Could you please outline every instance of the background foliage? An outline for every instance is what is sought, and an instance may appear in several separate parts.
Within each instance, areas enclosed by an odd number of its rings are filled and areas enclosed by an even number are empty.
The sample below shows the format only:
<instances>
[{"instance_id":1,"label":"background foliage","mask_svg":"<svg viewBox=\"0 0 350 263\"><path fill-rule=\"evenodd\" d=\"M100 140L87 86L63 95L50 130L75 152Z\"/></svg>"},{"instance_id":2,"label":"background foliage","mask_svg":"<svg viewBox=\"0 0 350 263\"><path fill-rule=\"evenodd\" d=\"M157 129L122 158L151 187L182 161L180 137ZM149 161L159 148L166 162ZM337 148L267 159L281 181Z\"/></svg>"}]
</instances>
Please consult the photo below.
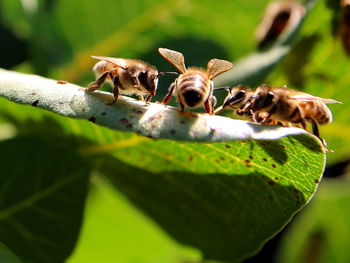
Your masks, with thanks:
<instances>
[{"instance_id":1,"label":"background foliage","mask_svg":"<svg viewBox=\"0 0 350 263\"><path fill-rule=\"evenodd\" d=\"M284 226L295 213L307 203L315 191L323 169L324 160L317 141L304 136L284 139L277 142L232 142L228 144L203 145L152 140L132 134L113 132L84 121L69 119L0 99L0 134L1 140L0 229L0 256L17 262L14 253L25 262L61 262L67 258L67 262L93 262L98 259L105 262L199 262L204 258L221 260L245 258L260 249L264 242ZM218 2L207 0L162 1L158 0L100 1L40 0L34 1L4 0L0 3L0 67L66 80L84 86L94 78L90 69L94 62L89 55L98 55L140 58L158 66L163 71L173 71L173 67L157 54L157 47L167 47L184 52L187 64L205 66L208 60L214 57L235 61L255 51L254 30L268 1L239 0ZM338 10L333 2L319 1L306 19L292 51L263 82L279 86L284 85L319 96L344 101L343 105L330 105L334 115L334 123L321 128L321 133L336 153L327 155L329 168L327 174L332 177L341 175L348 163L350 150L348 146L350 133L348 86L350 82L348 71L349 61L333 32ZM345 192L346 177L322 181L320 193L284 238L277 261L301 259L308 263L306 250L320 262L344 262L350 255L331 252L344 250L343 245L349 241L349 235L333 225L348 227L348 198L336 194L340 191ZM338 212L345 216L327 218L332 212L319 216L325 203L334 204L340 198ZM172 78L167 76L161 80L157 100L163 97ZM240 242L233 238L229 231L247 237ZM297 242L301 248L292 250L289 242ZM332 241L332 248L326 245Z\"/></svg>"}]
</instances>

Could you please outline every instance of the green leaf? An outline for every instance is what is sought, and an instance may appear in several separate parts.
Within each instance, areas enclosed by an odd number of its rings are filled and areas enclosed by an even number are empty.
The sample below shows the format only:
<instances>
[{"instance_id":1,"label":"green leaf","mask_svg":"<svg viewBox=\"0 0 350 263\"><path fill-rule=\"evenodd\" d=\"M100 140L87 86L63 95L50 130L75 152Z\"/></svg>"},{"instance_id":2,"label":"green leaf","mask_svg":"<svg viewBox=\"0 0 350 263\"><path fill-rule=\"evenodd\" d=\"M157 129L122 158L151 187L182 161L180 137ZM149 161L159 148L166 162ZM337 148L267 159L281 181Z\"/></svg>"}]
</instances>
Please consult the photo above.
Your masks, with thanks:
<instances>
[{"instance_id":1,"label":"green leaf","mask_svg":"<svg viewBox=\"0 0 350 263\"><path fill-rule=\"evenodd\" d=\"M11 251L5 246L0 242L0 262L5 263L19 263L21 262L19 258Z\"/></svg>"},{"instance_id":2,"label":"green leaf","mask_svg":"<svg viewBox=\"0 0 350 263\"><path fill-rule=\"evenodd\" d=\"M290 229L283 238L278 256L278 262L288 263L291 262L316 262L320 263L335 262L350 262L350 253L348 246L350 239L350 228L349 230L350 214L349 210L350 204L350 183L349 178L325 179L321 184L319 192L311 204L297 219L291 226Z\"/></svg>"},{"instance_id":3,"label":"green leaf","mask_svg":"<svg viewBox=\"0 0 350 263\"><path fill-rule=\"evenodd\" d=\"M98 170L107 176L121 192L179 242L201 250L205 257L220 259L242 259L256 252L265 242L279 231L312 197L323 172L325 158L318 140L308 136L289 137L278 141L239 141L213 144L193 143L182 143L166 140L153 140L128 133L116 132L95 126L90 122L69 119L23 106L4 102L20 135L33 132L41 136L45 134L45 138L55 138L54 134L66 134L68 140L73 135L81 142L75 147L80 153L94 157L99 164ZM51 116L40 121L36 115ZM136 246L144 246L141 241Z\"/></svg>"},{"instance_id":4,"label":"green leaf","mask_svg":"<svg viewBox=\"0 0 350 263\"><path fill-rule=\"evenodd\" d=\"M38 137L30 136L0 142L0 154L2 162L0 169L1 180L0 189L0 240L25 262L62 262L73 250L80 228L87 187L87 176L91 168L89 164L72 149L68 151L68 140L62 141L51 138L53 142Z\"/></svg>"},{"instance_id":5,"label":"green leaf","mask_svg":"<svg viewBox=\"0 0 350 263\"><path fill-rule=\"evenodd\" d=\"M315 192L324 168L324 157L318 143L306 136L296 136L282 139L278 141L250 142L237 142L210 144L178 143L170 141L145 141L129 147L119 149L113 152L113 157L104 157L98 170L108 177L130 200L153 218L172 236L181 243L192 246L201 250L205 258L220 260L241 260L250 256L260 249L264 243L274 235L308 202ZM95 150L100 153L98 145Z\"/></svg>"}]
</instances>

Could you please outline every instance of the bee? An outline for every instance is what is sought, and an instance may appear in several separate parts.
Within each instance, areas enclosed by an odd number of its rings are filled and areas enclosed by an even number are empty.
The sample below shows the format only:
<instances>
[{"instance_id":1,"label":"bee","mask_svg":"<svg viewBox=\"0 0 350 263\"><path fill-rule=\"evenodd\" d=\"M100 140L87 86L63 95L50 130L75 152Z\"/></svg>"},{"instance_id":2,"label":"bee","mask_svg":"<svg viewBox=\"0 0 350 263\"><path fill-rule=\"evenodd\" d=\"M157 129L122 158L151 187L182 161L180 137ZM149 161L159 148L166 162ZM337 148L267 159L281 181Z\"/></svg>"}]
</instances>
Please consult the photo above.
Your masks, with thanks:
<instances>
[{"instance_id":1,"label":"bee","mask_svg":"<svg viewBox=\"0 0 350 263\"><path fill-rule=\"evenodd\" d=\"M256 31L256 38L258 42L258 48L261 49L265 48L271 44L272 44L286 32L298 25L303 17L305 13L305 7L297 1L287 0L289 1L281 1L271 2L267 7L262 21L258 27Z\"/></svg>"},{"instance_id":2,"label":"bee","mask_svg":"<svg viewBox=\"0 0 350 263\"><path fill-rule=\"evenodd\" d=\"M184 107L194 108L203 105L207 113L213 114L213 108L215 103L215 99L213 95L214 83L213 85L212 79L224 72L227 71L233 67L232 63L224 60L212 59L207 63L207 71L201 68L191 67L187 69L185 65L183 54L166 48L159 48L158 51L166 60L176 67L180 74L177 78L171 85L168 93L162 101L163 104L167 104L173 94L175 94L180 105L182 113L184 111Z\"/></svg>"},{"instance_id":3,"label":"bee","mask_svg":"<svg viewBox=\"0 0 350 263\"><path fill-rule=\"evenodd\" d=\"M326 104L333 103L341 103L336 100L318 97L302 92L282 87L271 87L267 85L261 85L255 90L248 89L247 87L240 85L231 89L228 95L225 99L223 105L216 109L215 114L228 107L235 109L237 114L250 117L252 121L264 124L279 124L285 126L291 126L291 124L301 125L303 129L307 130L307 122L311 122L312 126L312 133L319 138L323 145L326 146L326 142L320 137L319 129L319 125L323 125L332 122L332 113Z\"/></svg>"},{"instance_id":4,"label":"bee","mask_svg":"<svg viewBox=\"0 0 350 263\"><path fill-rule=\"evenodd\" d=\"M350 1L348 0L341 0L340 3L341 9L339 21L340 27L340 35L343 46L344 49L348 56L349 54L350 56Z\"/></svg>"},{"instance_id":5,"label":"bee","mask_svg":"<svg viewBox=\"0 0 350 263\"><path fill-rule=\"evenodd\" d=\"M107 104L109 105L114 104L117 100L119 94L125 94L130 95L135 94L140 97L138 98L147 102L155 95L158 83L158 77L164 73L158 73L156 67L139 60L97 56L92 56L93 58L101 60L94 65L93 70L97 77L96 81L89 84L84 91L91 92L100 88L105 81L108 81L113 87L114 98L112 102ZM144 99L145 94L148 96Z\"/></svg>"}]
</instances>

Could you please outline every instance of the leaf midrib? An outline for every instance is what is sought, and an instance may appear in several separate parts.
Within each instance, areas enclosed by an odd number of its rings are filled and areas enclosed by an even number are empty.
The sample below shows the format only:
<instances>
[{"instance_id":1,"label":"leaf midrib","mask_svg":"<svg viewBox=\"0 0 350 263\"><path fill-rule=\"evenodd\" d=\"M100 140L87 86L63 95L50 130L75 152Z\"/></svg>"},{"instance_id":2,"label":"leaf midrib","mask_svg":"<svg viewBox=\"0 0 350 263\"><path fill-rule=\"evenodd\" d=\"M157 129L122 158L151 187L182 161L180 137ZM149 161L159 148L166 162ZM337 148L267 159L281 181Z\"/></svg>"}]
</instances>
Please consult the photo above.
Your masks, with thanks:
<instances>
[{"instance_id":1,"label":"leaf midrib","mask_svg":"<svg viewBox=\"0 0 350 263\"><path fill-rule=\"evenodd\" d=\"M8 207L3 209L2 212L0 209L0 220L8 219L10 217L17 213L29 208L36 203L53 194L57 191L64 186L69 184L78 178L84 175L82 174L84 173L80 173L76 173L66 177L43 189L27 197L27 198Z\"/></svg>"}]
</instances>

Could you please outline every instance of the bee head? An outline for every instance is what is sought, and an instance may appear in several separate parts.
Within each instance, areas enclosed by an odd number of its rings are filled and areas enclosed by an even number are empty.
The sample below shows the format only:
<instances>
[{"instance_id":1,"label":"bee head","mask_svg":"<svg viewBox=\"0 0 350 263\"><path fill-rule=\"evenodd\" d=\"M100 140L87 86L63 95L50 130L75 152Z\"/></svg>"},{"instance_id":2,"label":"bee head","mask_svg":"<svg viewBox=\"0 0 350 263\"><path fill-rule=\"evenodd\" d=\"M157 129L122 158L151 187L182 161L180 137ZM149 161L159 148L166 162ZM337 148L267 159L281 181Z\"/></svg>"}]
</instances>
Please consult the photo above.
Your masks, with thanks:
<instances>
[{"instance_id":1,"label":"bee head","mask_svg":"<svg viewBox=\"0 0 350 263\"><path fill-rule=\"evenodd\" d=\"M245 104L248 97L247 90L247 88L242 85L238 85L240 86L234 87L230 90L228 95L225 99L223 104L223 108L228 107L235 108L239 108L244 104Z\"/></svg>"},{"instance_id":2,"label":"bee head","mask_svg":"<svg viewBox=\"0 0 350 263\"><path fill-rule=\"evenodd\" d=\"M155 69L149 69L144 71L143 71L138 74L138 78L141 85L147 90L149 94L153 96L156 94L156 90L158 85L158 77L159 75L157 70Z\"/></svg>"}]
</instances>

